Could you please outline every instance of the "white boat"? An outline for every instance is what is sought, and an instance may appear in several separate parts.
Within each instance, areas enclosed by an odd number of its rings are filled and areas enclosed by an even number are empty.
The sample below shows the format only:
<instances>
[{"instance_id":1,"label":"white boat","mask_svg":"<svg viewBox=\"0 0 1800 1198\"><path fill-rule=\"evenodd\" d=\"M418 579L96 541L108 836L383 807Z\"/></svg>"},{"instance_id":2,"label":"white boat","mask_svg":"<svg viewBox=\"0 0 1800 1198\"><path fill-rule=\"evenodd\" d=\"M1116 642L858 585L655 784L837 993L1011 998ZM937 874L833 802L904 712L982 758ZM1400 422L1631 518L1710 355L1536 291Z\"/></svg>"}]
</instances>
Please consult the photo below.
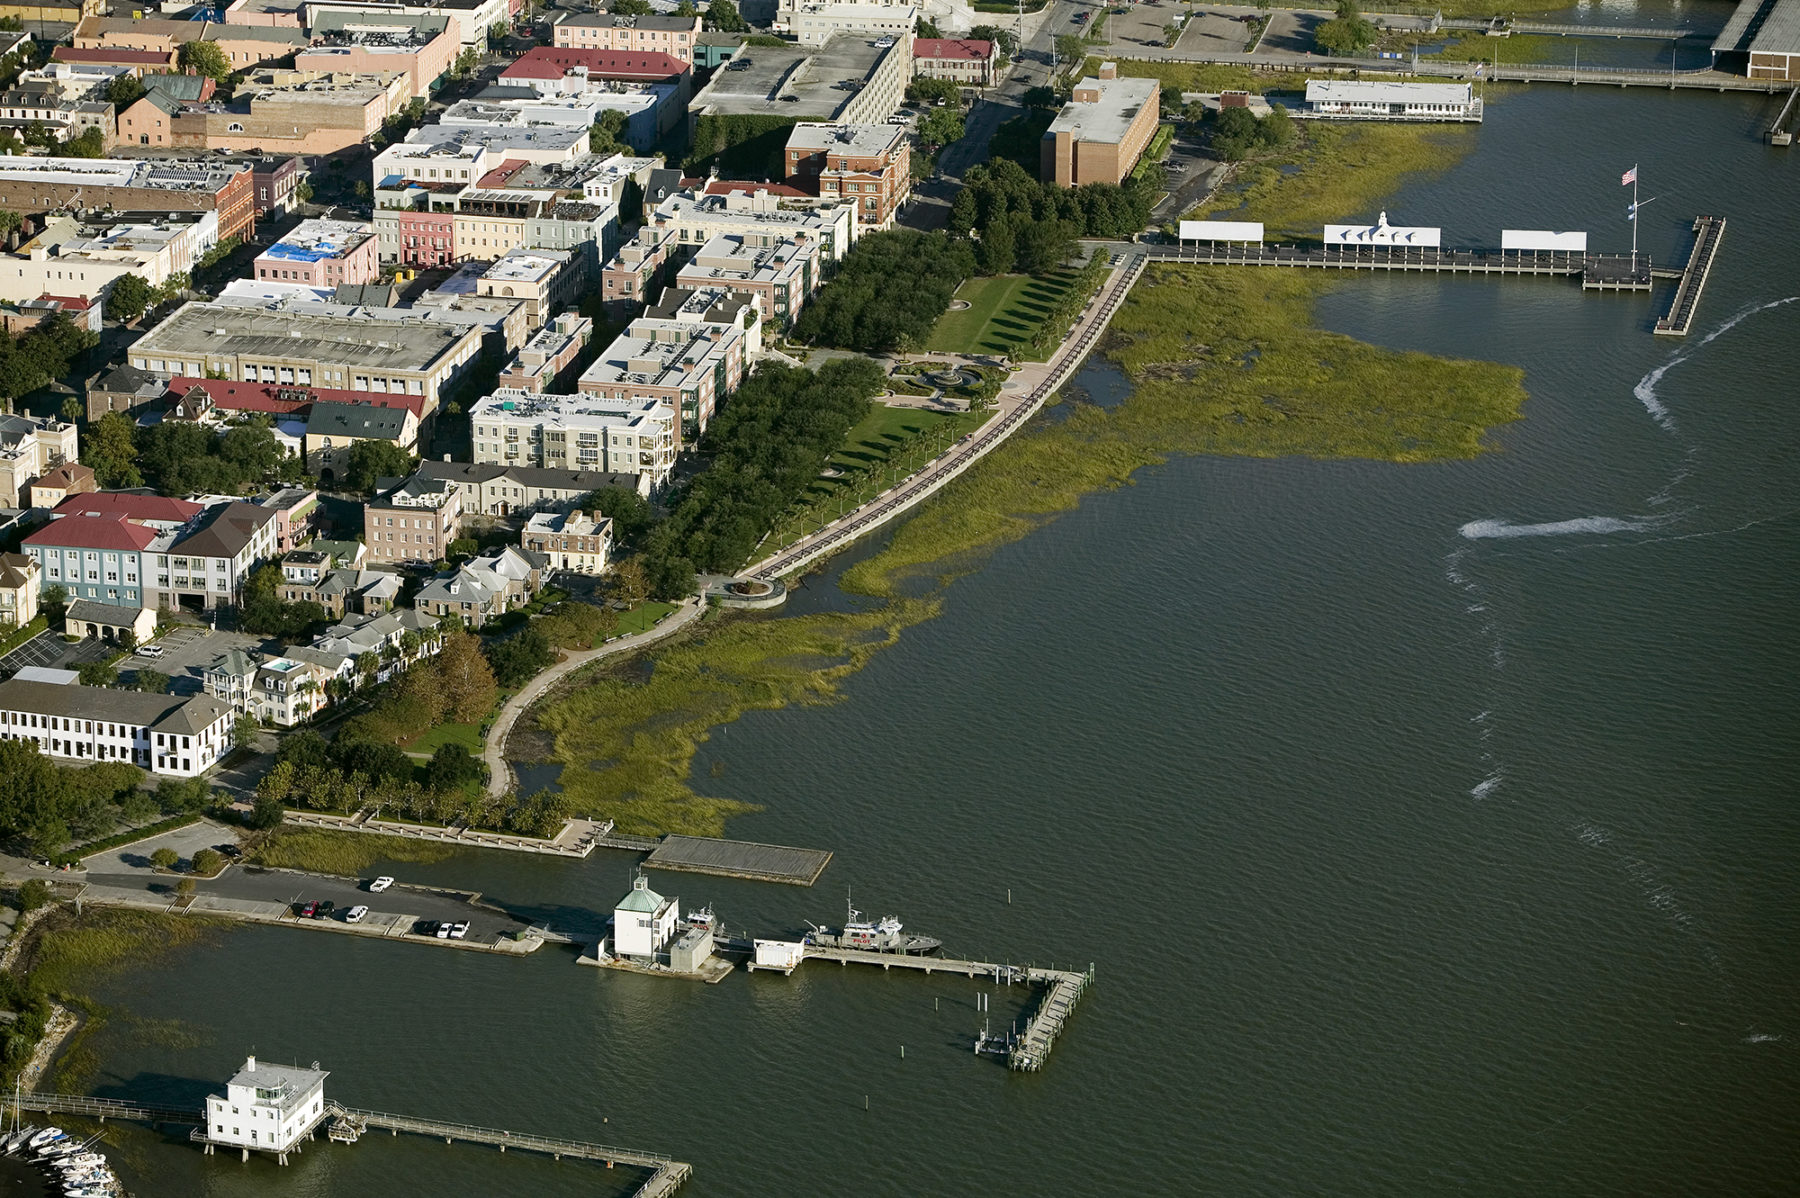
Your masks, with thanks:
<instances>
[{"instance_id":1,"label":"white boat","mask_svg":"<svg viewBox=\"0 0 1800 1198\"><path fill-rule=\"evenodd\" d=\"M65 1135L61 1138L53 1140L36 1150L36 1156L41 1162L81 1152L84 1147L83 1143Z\"/></svg>"},{"instance_id":2,"label":"white boat","mask_svg":"<svg viewBox=\"0 0 1800 1198\"><path fill-rule=\"evenodd\" d=\"M28 1140L39 1130L33 1125L28 1125L8 1135L4 1142L4 1150L7 1155L11 1155L24 1148Z\"/></svg>"},{"instance_id":3,"label":"white boat","mask_svg":"<svg viewBox=\"0 0 1800 1198\"><path fill-rule=\"evenodd\" d=\"M44 1129L31 1136L27 1143L28 1148L35 1150L55 1140L64 1138L66 1134L59 1128L52 1126Z\"/></svg>"},{"instance_id":4,"label":"white boat","mask_svg":"<svg viewBox=\"0 0 1800 1198\"><path fill-rule=\"evenodd\" d=\"M93 1165L104 1165L106 1160L104 1154L88 1151L76 1154L72 1156L60 1159L56 1163L56 1167L65 1169L86 1167Z\"/></svg>"},{"instance_id":5,"label":"white boat","mask_svg":"<svg viewBox=\"0 0 1800 1198\"><path fill-rule=\"evenodd\" d=\"M707 906L689 912L685 921L692 927L698 929L714 929L716 918L711 907Z\"/></svg>"}]
</instances>

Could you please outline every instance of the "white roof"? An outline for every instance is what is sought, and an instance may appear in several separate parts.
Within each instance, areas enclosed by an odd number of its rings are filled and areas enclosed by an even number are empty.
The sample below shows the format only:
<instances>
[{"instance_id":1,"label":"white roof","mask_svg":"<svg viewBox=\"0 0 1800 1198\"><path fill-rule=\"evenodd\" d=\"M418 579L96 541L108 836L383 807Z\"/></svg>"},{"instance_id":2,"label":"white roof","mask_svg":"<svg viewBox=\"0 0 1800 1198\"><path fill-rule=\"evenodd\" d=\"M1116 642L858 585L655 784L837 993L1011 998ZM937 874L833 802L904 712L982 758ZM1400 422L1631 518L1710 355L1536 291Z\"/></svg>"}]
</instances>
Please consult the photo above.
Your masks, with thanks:
<instances>
[{"instance_id":1,"label":"white roof","mask_svg":"<svg viewBox=\"0 0 1800 1198\"><path fill-rule=\"evenodd\" d=\"M1471 98L1471 84L1329 81L1314 80L1307 83L1306 98L1308 102L1427 104L1467 104Z\"/></svg>"},{"instance_id":2,"label":"white roof","mask_svg":"<svg viewBox=\"0 0 1800 1198\"><path fill-rule=\"evenodd\" d=\"M15 679L63 685L71 685L78 681L79 675L77 671L35 666L24 666L14 675Z\"/></svg>"}]
</instances>

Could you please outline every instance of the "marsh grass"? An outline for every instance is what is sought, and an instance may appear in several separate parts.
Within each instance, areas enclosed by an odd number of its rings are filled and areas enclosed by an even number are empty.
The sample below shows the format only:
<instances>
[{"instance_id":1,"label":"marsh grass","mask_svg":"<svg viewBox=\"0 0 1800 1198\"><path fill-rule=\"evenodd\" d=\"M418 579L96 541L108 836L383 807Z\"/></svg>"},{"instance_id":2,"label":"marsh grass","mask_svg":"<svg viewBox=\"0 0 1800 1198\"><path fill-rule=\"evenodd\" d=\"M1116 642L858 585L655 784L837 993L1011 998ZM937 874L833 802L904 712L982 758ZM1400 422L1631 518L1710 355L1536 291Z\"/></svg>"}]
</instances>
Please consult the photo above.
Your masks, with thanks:
<instances>
[{"instance_id":1,"label":"marsh grass","mask_svg":"<svg viewBox=\"0 0 1800 1198\"><path fill-rule=\"evenodd\" d=\"M429 841L370 833L296 827L280 827L248 854L248 861L271 867L295 869L348 877L360 876L376 863L382 861L429 863L445 860L456 851L453 847Z\"/></svg>"}]
</instances>

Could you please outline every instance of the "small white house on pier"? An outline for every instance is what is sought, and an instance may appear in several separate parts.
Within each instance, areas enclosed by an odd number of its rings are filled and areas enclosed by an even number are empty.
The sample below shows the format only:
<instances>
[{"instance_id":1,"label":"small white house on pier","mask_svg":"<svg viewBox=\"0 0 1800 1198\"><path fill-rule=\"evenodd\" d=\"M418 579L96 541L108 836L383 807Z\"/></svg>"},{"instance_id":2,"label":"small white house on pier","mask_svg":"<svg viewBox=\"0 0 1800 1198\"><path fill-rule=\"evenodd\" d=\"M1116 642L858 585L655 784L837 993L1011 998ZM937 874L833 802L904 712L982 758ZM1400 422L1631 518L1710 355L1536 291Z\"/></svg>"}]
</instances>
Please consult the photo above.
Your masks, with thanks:
<instances>
[{"instance_id":1,"label":"small white house on pier","mask_svg":"<svg viewBox=\"0 0 1800 1198\"><path fill-rule=\"evenodd\" d=\"M207 1098L204 1137L208 1154L217 1146L241 1148L245 1160L251 1151L270 1152L285 1166L287 1154L298 1141L308 1137L325 1115L323 1083L329 1072L316 1068L265 1064L250 1055L241 1070L228 1081L225 1093Z\"/></svg>"},{"instance_id":2,"label":"small white house on pier","mask_svg":"<svg viewBox=\"0 0 1800 1198\"><path fill-rule=\"evenodd\" d=\"M616 956L654 959L668 947L675 935L678 918L678 899L664 898L649 888L646 878L640 874L634 879L633 888L615 907L613 922L613 951Z\"/></svg>"}]
</instances>

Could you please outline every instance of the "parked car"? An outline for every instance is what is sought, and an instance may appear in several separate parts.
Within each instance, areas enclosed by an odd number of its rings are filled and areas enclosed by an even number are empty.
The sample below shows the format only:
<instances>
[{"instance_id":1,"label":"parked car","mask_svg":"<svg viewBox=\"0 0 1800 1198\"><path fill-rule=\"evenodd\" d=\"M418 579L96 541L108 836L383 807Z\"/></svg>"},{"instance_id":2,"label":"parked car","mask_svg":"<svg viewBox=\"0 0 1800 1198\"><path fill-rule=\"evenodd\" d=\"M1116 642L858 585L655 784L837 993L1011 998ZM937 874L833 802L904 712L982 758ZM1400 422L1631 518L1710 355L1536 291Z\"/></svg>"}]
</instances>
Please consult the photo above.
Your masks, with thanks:
<instances>
[{"instance_id":1,"label":"parked car","mask_svg":"<svg viewBox=\"0 0 1800 1198\"><path fill-rule=\"evenodd\" d=\"M136 655L147 658L159 658L164 655L164 648L159 645L148 645L140 647L136 651Z\"/></svg>"},{"instance_id":2,"label":"parked car","mask_svg":"<svg viewBox=\"0 0 1800 1198\"><path fill-rule=\"evenodd\" d=\"M439 926L438 921L425 919L417 921L412 929L412 934L428 937L434 937Z\"/></svg>"},{"instance_id":3,"label":"parked car","mask_svg":"<svg viewBox=\"0 0 1800 1198\"><path fill-rule=\"evenodd\" d=\"M438 940L447 939L451 934L454 925L448 922L442 922L437 925L434 935Z\"/></svg>"},{"instance_id":4,"label":"parked car","mask_svg":"<svg viewBox=\"0 0 1800 1198\"><path fill-rule=\"evenodd\" d=\"M236 860L242 857L242 849L235 843L223 843L212 847L215 851L231 860Z\"/></svg>"},{"instance_id":5,"label":"parked car","mask_svg":"<svg viewBox=\"0 0 1800 1198\"><path fill-rule=\"evenodd\" d=\"M368 913L368 907L363 905L352 906L345 914L344 921L352 924L361 922Z\"/></svg>"},{"instance_id":6,"label":"parked car","mask_svg":"<svg viewBox=\"0 0 1800 1198\"><path fill-rule=\"evenodd\" d=\"M368 886L369 893L380 893L385 891L393 885L395 879L390 876L380 876L371 881Z\"/></svg>"},{"instance_id":7,"label":"parked car","mask_svg":"<svg viewBox=\"0 0 1800 1198\"><path fill-rule=\"evenodd\" d=\"M316 900L294 904L294 910L296 915L302 918L316 918L319 903Z\"/></svg>"},{"instance_id":8,"label":"parked car","mask_svg":"<svg viewBox=\"0 0 1800 1198\"><path fill-rule=\"evenodd\" d=\"M454 924L449 931L449 937L458 940L465 938L470 926L469 922L464 921Z\"/></svg>"},{"instance_id":9,"label":"parked car","mask_svg":"<svg viewBox=\"0 0 1800 1198\"><path fill-rule=\"evenodd\" d=\"M319 920L329 919L336 909L334 901L324 900L318 903L312 917Z\"/></svg>"}]
</instances>

